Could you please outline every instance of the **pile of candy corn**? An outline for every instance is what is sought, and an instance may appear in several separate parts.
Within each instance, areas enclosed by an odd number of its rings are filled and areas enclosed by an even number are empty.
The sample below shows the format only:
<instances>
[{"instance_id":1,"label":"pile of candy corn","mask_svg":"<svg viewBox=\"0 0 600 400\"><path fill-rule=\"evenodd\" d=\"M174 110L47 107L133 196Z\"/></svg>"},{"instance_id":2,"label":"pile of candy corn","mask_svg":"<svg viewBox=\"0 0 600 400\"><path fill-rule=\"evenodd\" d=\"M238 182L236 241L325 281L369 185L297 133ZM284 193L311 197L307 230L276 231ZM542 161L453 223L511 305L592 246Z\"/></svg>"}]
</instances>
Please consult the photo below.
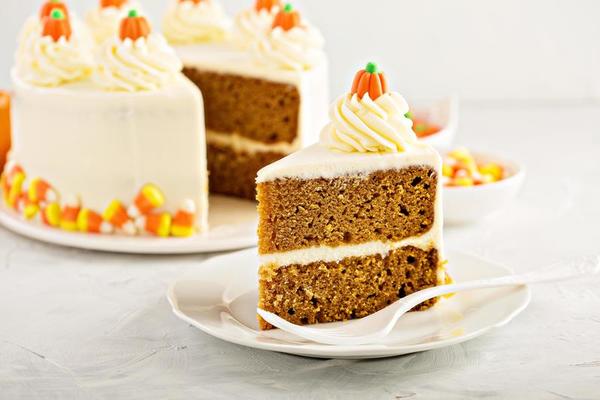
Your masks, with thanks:
<instances>
[{"instance_id":1,"label":"pile of candy corn","mask_svg":"<svg viewBox=\"0 0 600 400\"><path fill-rule=\"evenodd\" d=\"M173 215L160 210L165 202L165 197L158 187L152 184L147 184L142 187L129 207L118 200L111 201L102 213L84 207L79 197L71 196L61 200L60 193L46 181L36 177L28 182L24 169L17 165L11 163L0 177L0 187L1 197L7 207L13 209L27 220L37 221L47 226L68 231L78 231L83 233L100 234L121 233L127 235L140 235L145 234L163 237L171 236L180 237L189 237L195 233L196 207L194 202L189 199L184 200L180 208Z\"/></svg>"},{"instance_id":2,"label":"pile of candy corn","mask_svg":"<svg viewBox=\"0 0 600 400\"><path fill-rule=\"evenodd\" d=\"M497 163L490 162L484 163L478 163L467 148L461 147L451 151L444 156L443 165L443 182L445 186L462 187L474 186L492 183L499 181L505 178L505 168Z\"/></svg>"}]
</instances>

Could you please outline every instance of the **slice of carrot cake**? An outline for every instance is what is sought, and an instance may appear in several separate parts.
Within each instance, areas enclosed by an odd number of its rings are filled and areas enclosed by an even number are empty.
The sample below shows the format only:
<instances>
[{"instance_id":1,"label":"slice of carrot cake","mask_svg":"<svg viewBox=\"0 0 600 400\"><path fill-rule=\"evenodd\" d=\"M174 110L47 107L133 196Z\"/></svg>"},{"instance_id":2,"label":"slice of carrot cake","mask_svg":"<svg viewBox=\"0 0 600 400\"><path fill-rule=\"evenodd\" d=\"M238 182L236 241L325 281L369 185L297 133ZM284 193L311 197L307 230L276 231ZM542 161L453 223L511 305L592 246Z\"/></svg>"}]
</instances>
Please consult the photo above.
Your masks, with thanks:
<instances>
[{"instance_id":1,"label":"slice of carrot cake","mask_svg":"<svg viewBox=\"0 0 600 400\"><path fill-rule=\"evenodd\" d=\"M442 221L440 173L442 160L433 148L418 141L412 129L412 122L404 116L410 109L401 94L388 91L385 77L372 62L357 74L351 92L336 99L330 110L331 121L324 129L319 143L295 153L262 169L258 174L260 272L259 277L259 307L297 324L310 324L346 320L366 316L413 292L443 283L445 276L442 260ZM435 299L418 306L419 310L433 306ZM261 330L273 328L260 319Z\"/></svg>"}]
</instances>

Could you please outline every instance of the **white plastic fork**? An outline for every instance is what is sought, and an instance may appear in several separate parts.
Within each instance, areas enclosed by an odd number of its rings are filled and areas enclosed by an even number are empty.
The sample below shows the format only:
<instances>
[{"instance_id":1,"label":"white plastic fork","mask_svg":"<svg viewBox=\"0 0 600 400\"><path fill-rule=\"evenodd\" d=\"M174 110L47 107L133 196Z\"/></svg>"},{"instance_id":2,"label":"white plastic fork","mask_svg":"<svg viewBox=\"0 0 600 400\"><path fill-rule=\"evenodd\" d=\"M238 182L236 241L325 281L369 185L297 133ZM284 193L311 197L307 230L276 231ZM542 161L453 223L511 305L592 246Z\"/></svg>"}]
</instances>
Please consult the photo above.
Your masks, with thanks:
<instances>
[{"instance_id":1,"label":"white plastic fork","mask_svg":"<svg viewBox=\"0 0 600 400\"><path fill-rule=\"evenodd\" d=\"M399 300L383 309L364 318L338 323L333 328L328 328L328 324L320 324L305 326L295 325L274 314L261 309L257 309L258 314L266 321L277 328L305 339L324 344L346 346L374 343L388 335L393 329L400 317L422 302L437 297L462 291L558 281L591 276L600 273L600 255L580 257L568 263L558 263L542 269L520 275L514 275L439 286L430 288L414 293Z\"/></svg>"}]
</instances>

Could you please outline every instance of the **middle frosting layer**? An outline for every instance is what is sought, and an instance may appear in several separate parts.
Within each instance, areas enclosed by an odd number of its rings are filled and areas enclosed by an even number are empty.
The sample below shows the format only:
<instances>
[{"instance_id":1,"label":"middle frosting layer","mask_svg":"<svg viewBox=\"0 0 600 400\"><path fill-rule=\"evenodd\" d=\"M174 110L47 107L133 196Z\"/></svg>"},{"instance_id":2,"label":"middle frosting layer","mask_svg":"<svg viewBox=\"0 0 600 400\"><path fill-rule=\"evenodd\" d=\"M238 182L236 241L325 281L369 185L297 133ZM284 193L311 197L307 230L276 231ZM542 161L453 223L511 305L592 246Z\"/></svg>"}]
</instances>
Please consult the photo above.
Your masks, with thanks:
<instances>
[{"instance_id":1,"label":"middle frosting layer","mask_svg":"<svg viewBox=\"0 0 600 400\"><path fill-rule=\"evenodd\" d=\"M183 66L173 49L168 45L162 36L155 34L151 34L146 38L142 37L134 41L127 39L123 41L117 38L106 42L98 58L99 63L95 80L101 86L108 90L123 91L132 91L155 90L173 81L179 74Z\"/></svg>"}]
</instances>

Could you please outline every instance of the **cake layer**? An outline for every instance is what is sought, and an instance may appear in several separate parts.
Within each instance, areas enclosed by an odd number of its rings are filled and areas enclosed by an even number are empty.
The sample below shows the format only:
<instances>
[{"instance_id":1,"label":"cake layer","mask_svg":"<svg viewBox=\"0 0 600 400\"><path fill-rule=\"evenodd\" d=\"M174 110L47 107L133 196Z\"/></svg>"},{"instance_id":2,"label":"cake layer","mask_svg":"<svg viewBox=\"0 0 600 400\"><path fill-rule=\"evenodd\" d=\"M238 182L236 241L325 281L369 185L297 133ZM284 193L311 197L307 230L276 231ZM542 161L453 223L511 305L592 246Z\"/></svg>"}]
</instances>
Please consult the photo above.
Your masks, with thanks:
<instances>
[{"instance_id":1,"label":"cake layer","mask_svg":"<svg viewBox=\"0 0 600 400\"><path fill-rule=\"evenodd\" d=\"M422 235L433 227L435 218L437 189L437 170L430 166L414 166L374 172L364 176L341 176L337 178L298 179L290 178L258 183L259 214L261 219L259 227L259 254L267 254L320 246L336 246L365 243L374 241L395 242L409 237Z\"/></svg>"},{"instance_id":2,"label":"cake layer","mask_svg":"<svg viewBox=\"0 0 600 400\"><path fill-rule=\"evenodd\" d=\"M298 135L298 131L300 107L300 94L297 87L291 84L275 82L226 73L207 71L188 67L182 72L199 87L202 92L205 102L205 110L206 126L208 130L226 133L234 133L243 137L269 144L282 142L291 143L295 141Z\"/></svg>"},{"instance_id":3,"label":"cake layer","mask_svg":"<svg viewBox=\"0 0 600 400\"><path fill-rule=\"evenodd\" d=\"M259 273L259 308L273 313L293 323L300 325L339 321L364 317L377 311L397 300L414 292L443 283L443 274L438 274L441 267L438 250L434 249L424 250L411 246L405 246L383 255L377 254L358 257L351 257L332 262L319 261L304 265L291 265L280 267L268 264L261 267ZM415 310L422 310L430 307L438 300L432 299L418 306ZM259 317L260 329L269 329L273 327Z\"/></svg>"},{"instance_id":4,"label":"cake layer","mask_svg":"<svg viewBox=\"0 0 600 400\"><path fill-rule=\"evenodd\" d=\"M258 170L267 165L285 156L285 153L274 151L270 152L268 151L254 152L238 151L231 146L213 142L209 142L207 146L207 155L209 175L209 184L211 193L216 193L235 196L245 198L252 200L256 200L256 189L255 178Z\"/></svg>"},{"instance_id":5,"label":"cake layer","mask_svg":"<svg viewBox=\"0 0 600 400\"><path fill-rule=\"evenodd\" d=\"M14 140L10 158L27 172L29 178L40 177L50 183L59 193L61 198L78 197L84 206L100 213L114 200L130 202L145 184L152 183L163 192L165 199L162 209L171 212L177 211L183 201L192 200L198 211L197 228L206 229L208 203L204 124L202 113L202 98L196 87L181 75L176 82L156 91L140 92L108 92L100 90L90 82L74 83L51 89L34 87L21 81L13 73L13 82L15 91L13 112Z\"/></svg>"}]
</instances>

